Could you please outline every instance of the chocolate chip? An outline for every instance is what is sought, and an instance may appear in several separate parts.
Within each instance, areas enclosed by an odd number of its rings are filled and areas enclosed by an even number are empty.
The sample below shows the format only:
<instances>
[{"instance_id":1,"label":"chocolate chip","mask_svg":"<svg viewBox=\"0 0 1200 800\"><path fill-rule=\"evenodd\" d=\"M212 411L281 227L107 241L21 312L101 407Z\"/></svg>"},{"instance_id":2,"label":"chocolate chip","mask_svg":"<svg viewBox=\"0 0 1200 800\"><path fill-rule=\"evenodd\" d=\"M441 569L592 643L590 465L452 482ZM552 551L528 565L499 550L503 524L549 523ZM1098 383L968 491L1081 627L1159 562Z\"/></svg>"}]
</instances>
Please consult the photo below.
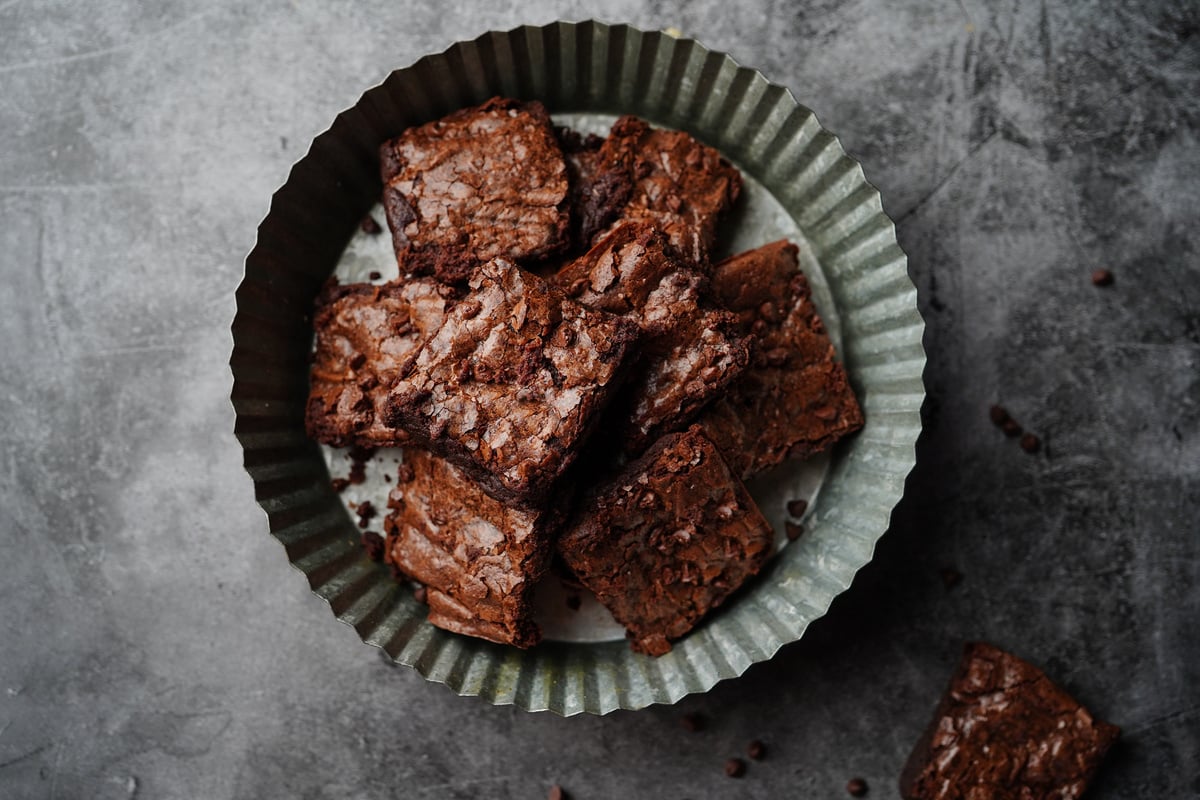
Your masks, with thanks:
<instances>
[{"instance_id":1,"label":"chocolate chip","mask_svg":"<svg viewBox=\"0 0 1200 800\"><path fill-rule=\"evenodd\" d=\"M371 271L368 276L369 280L379 280L382 276L379 271Z\"/></svg>"},{"instance_id":2,"label":"chocolate chip","mask_svg":"<svg viewBox=\"0 0 1200 800\"><path fill-rule=\"evenodd\" d=\"M747 747L747 754L752 760L759 761L764 760L766 753L766 748L763 742L759 740L752 740Z\"/></svg>"},{"instance_id":3,"label":"chocolate chip","mask_svg":"<svg viewBox=\"0 0 1200 800\"><path fill-rule=\"evenodd\" d=\"M1005 435L1011 438L1017 437L1022 434L1023 430L1019 424L1014 420L1010 419L1002 425L1002 429Z\"/></svg>"},{"instance_id":4,"label":"chocolate chip","mask_svg":"<svg viewBox=\"0 0 1200 800\"><path fill-rule=\"evenodd\" d=\"M725 762L724 769L726 776L733 778L740 778L745 774L746 768L745 762L739 758L730 758Z\"/></svg>"},{"instance_id":5,"label":"chocolate chip","mask_svg":"<svg viewBox=\"0 0 1200 800\"><path fill-rule=\"evenodd\" d=\"M360 227L363 232L372 235L377 235L382 232L382 228L370 214L366 215L360 223Z\"/></svg>"},{"instance_id":6,"label":"chocolate chip","mask_svg":"<svg viewBox=\"0 0 1200 800\"><path fill-rule=\"evenodd\" d=\"M569 800L569 796L559 785L552 785L547 796L548 800Z\"/></svg>"},{"instance_id":7,"label":"chocolate chip","mask_svg":"<svg viewBox=\"0 0 1200 800\"><path fill-rule=\"evenodd\" d=\"M427 589L423 586L419 586L414 589L413 594L414 599L419 603L424 604L428 603Z\"/></svg>"},{"instance_id":8,"label":"chocolate chip","mask_svg":"<svg viewBox=\"0 0 1200 800\"><path fill-rule=\"evenodd\" d=\"M851 795L857 797L861 797L866 795L868 791L868 787L864 779L858 778L853 778L846 784L846 791Z\"/></svg>"},{"instance_id":9,"label":"chocolate chip","mask_svg":"<svg viewBox=\"0 0 1200 800\"><path fill-rule=\"evenodd\" d=\"M366 532L362 534L361 541L367 555L371 560L379 562L383 560L385 545L385 541L379 534L372 532Z\"/></svg>"},{"instance_id":10,"label":"chocolate chip","mask_svg":"<svg viewBox=\"0 0 1200 800\"><path fill-rule=\"evenodd\" d=\"M335 478L331 480L331 486L336 493L341 493L350 485L350 481L345 478Z\"/></svg>"},{"instance_id":11,"label":"chocolate chip","mask_svg":"<svg viewBox=\"0 0 1200 800\"><path fill-rule=\"evenodd\" d=\"M359 352L354 354L349 361L349 365L351 368L356 370L365 365L367 358L365 354Z\"/></svg>"},{"instance_id":12,"label":"chocolate chip","mask_svg":"<svg viewBox=\"0 0 1200 800\"><path fill-rule=\"evenodd\" d=\"M1111 271L1104 269L1098 269L1092 272L1091 279L1094 286L1101 287L1106 287L1112 285L1114 281L1114 277Z\"/></svg>"},{"instance_id":13,"label":"chocolate chip","mask_svg":"<svg viewBox=\"0 0 1200 800\"><path fill-rule=\"evenodd\" d=\"M1036 453L1040 450L1041 444L1039 437L1031 433L1025 433L1019 441L1020 447L1026 452L1032 454Z\"/></svg>"},{"instance_id":14,"label":"chocolate chip","mask_svg":"<svg viewBox=\"0 0 1200 800\"><path fill-rule=\"evenodd\" d=\"M950 590L956 587L963 580L963 574L952 567L943 567L939 572L941 579L946 590Z\"/></svg>"},{"instance_id":15,"label":"chocolate chip","mask_svg":"<svg viewBox=\"0 0 1200 800\"><path fill-rule=\"evenodd\" d=\"M692 733L702 731L706 726L706 719L702 714L695 712L691 712L681 716L681 723L686 730Z\"/></svg>"},{"instance_id":16,"label":"chocolate chip","mask_svg":"<svg viewBox=\"0 0 1200 800\"><path fill-rule=\"evenodd\" d=\"M797 523L787 521L785 524L785 531L789 541L795 541L803 534L804 530L803 526Z\"/></svg>"},{"instance_id":17,"label":"chocolate chip","mask_svg":"<svg viewBox=\"0 0 1200 800\"><path fill-rule=\"evenodd\" d=\"M1006 409L999 405L992 405L989 410L989 415L992 422L998 426L1002 426L1011 419Z\"/></svg>"},{"instance_id":18,"label":"chocolate chip","mask_svg":"<svg viewBox=\"0 0 1200 800\"><path fill-rule=\"evenodd\" d=\"M788 502L787 506L787 510L790 515L795 518L801 518L807 510L808 504L806 500L801 499L797 499Z\"/></svg>"},{"instance_id":19,"label":"chocolate chip","mask_svg":"<svg viewBox=\"0 0 1200 800\"><path fill-rule=\"evenodd\" d=\"M569 595L566 599L566 603L567 607L574 611L580 610L582 600L579 595Z\"/></svg>"}]
</instances>

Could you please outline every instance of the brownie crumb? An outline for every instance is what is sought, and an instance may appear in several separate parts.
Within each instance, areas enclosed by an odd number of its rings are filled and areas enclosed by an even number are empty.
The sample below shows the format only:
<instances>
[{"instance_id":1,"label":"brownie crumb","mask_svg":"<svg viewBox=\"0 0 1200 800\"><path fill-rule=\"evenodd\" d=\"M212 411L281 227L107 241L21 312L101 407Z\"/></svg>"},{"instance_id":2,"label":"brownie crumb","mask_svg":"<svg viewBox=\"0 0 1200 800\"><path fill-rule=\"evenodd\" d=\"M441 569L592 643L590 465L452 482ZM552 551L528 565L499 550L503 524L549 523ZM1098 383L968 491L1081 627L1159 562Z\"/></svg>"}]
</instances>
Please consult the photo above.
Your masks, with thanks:
<instances>
[{"instance_id":1,"label":"brownie crumb","mask_svg":"<svg viewBox=\"0 0 1200 800\"><path fill-rule=\"evenodd\" d=\"M547 796L548 800L569 800L569 796L561 786L556 784L551 786Z\"/></svg>"},{"instance_id":2,"label":"brownie crumb","mask_svg":"<svg viewBox=\"0 0 1200 800\"><path fill-rule=\"evenodd\" d=\"M740 778L746 773L746 764L741 758L730 758L725 762L724 769L726 776L733 778Z\"/></svg>"},{"instance_id":3,"label":"brownie crumb","mask_svg":"<svg viewBox=\"0 0 1200 800\"><path fill-rule=\"evenodd\" d=\"M359 518L358 522L359 528L366 528L369 524L371 519L377 516L377 511L371 502L368 500L357 505L355 510Z\"/></svg>"},{"instance_id":4,"label":"brownie crumb","mask_svg":"<svg viewBox=\"0 0 1200 800\"><path fill-rule=\"evenodd\" d=\"M1012 419L1006 409L999 405L992 405L989 410L989 415L992 422L997 426L1003 426Z\"/></svg>"},{"instance_id":5,"label":"brownie crumb","mask_svg":"<svg viewBox=\"0 0 1200 800\"><path fill-rule=\"evenodd\" d=\"M853 778L846 784L846 791L851 795L857 797L861 797L866 795L868 791L867 783L862 778Z\"/></svg>"},{"instance_id":6,"label":"brownie crumb","mask_svg":"<svg viewBox=\"0 0 1200 800\"><path fill-rule=\"evenodd\" d=\"M418 603L427 604L428 600L428 595L426 587L422 586L418 586L414 590L413 594L414 598Z\"/></svg>"},{"instance_id":7,"label":"brownie crumb","mask_svg":"<svg viewBox=\"0 0 1200 800\"><path fill-rule=\"evenodd\" d=\"M1002 429L1005 435L1011 438L1014 438L1022 434L1023 430L1022 428L1015 420L1009 419L1002 425Z\"/></svg>"},{"instance_id":8,"label":"brownie crumb","mask_svg":"<svg viewBox=\"0 0 1200 800\"><path fill-rule=\"evenodd\" d=\"M759 740L752 740L747 747L747 754L749 758L756 761L760 761L764 759L766 754L766 748L763 742Z\"/></svg>"},{"instance_id":9,"label":"brownie crumb","mask_svg":"<svg viewBox=\"0 0 1200 800\"><path fill-rule=\"evenodd\" d=\"M963 578L963 574L953 567L944 567L939 572L941 579L946 590L951 590L960 584Z\"/></svg>"},{"instance_id":10,"label":"brownie crumb","mask_svg":"<svg viewBox=\"0 0 1200 800\"><path fill-rule=\"evenodd\" d=\"M684 728L690 732L698 732L704 730L706 726L706 720L704 716L696 712L693 712L682 715L681 722Z\"/></svg>"},{"instance_id":11,"label":"brownie crumb","mask_svg":"<svg viewBox=\"0 0 1200 800\"><path fill-rule=\"evenodd\" d=\"M371 271L368 275L369 280L375 281L381 279L382 275L379 271Z\"/></svg>"},{"instance_id":12,"label":"brownie crumb","mask_svg":"<svg viewBox=\"0 0 1200 800\"><path fill-rule=\"evenodd\" d=\"M1094 286L1101 287L1106 287L1112 285L1114 281L1114 277L1111 271L1104 269L1098 269L1092 272L1091 279Z\"/></svg>"},{"instance_id":13,"label":"brownie crumb","mask_svg":"<svg viewBox=\"0 0 1200 800\"><path fill-rule=\"evenodd\" d=\"M365 462L354 461L351 466L348 477L348 482L352 484L362 484L365 480Z\"/></svg>"},{"instance_id":14,"label":"brownie crumb","mask_svg":"<svg viewBox=\"0 0 1200 800\"><path fill-rule=\"evenodd\" d=\"M350 481L345 478L335 478L331 480L331 486L336 493L341 493L350 485Z\"/></svg>"},{"instance_id":15,"label":"brownie crumb","mask_svg":"<svg viewBox=\"0 0 1200 800\"><path fill-rule=\"evenodd\" d=\"M370 559L377 562L382 561L384 555L385 545L385 541L379 534L369 531L362 534L361 541L366 553Z\"/></svg>"},{"instance_id":16,"label":"brownie crumb","mask_svg":"<svg viewBox=\"0 0 1200 800\"><path fill-rule=\"evenodd\" d=\"M799 499L788 502L787 507L788 512L793 518L801 518L807 510L808 506L807 500Z\"/></svg>"},{"instance_id":17,"label":"brownie crumb","mask_svg":"<svg viewBox=\"0 0 1200 800\"><path fill-rule=\"evenodd\" d=\"M375 452L375 448L363 447L356 446L351 448L348 453L348 457L351 461L351 465L348 478L350 484L362 484L365 480L365 468L366 462L370 460Z\"/></svg>"},{"instance_id":18,"label":"brownie crumb","mask_svg":"<svg viewBox=\"0 0 1200 800\"><path fill-rule=\"evenodd\" d=\"M795 541L803 534L804 530L802 525L788 521L789 522L785 522L785 529L787 537L789 541Z\"/></svg>"},{"instance_id":19,"label":"brownie crumb","mask_svg":"<svg viewBox=\"0 0 1200 800\"><path fill-rule=\"evenodd\" d=\"M1039 437L1031 433L1026 433L1021 438L1019 442L1021 448L1027 453L1034 454L1040 450L1041 444Z\"/></svg>"},{"instance_id":20,"label":"brownie crumb","mask_svg":"<svg viewBox=\"0 0 1200 800\"><path fill-rule=\"evenodd\" d=\"M407 463L401 463L397 471L397 483L409 483L414 479L415 474L411 466Z\"/></svg>"},{"instance_id":21,"label":"brownie crumb","mask_svg":"<svg viewBox=\"0 0 1200 800\"><path fill-rule=\"evenodd\" d=\"M360 227L363 232L373 236L382 233L382 228L373 217L372 215L368 214L363 219L360 224Z\"/></svg>"},{"instance_id":22,"label":"brownie crumb","mask_svg":"<svg viewBox=\"0 0 1200 800\"><path fill-rule=\"evenodd\" d=\"M580 609L581 605L581 598L577 595L569 595L566 599L566 604L571 610L576 611Z\"/></svg>"}]
</instances>

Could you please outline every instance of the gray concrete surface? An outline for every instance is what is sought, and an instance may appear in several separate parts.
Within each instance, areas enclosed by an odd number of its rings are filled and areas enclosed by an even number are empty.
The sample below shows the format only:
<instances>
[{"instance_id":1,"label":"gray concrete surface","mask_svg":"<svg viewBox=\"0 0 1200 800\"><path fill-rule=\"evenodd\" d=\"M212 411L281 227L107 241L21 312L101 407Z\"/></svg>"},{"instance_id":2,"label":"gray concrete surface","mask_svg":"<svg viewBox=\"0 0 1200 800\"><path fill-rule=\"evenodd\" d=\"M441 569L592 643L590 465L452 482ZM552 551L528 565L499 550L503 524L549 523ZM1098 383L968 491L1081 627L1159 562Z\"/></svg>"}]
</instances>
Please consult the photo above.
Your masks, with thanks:
<instances>
[{"instance_id":1,"label":"gray concrete surface","mask_svg":"<svg viewBox=\"0 0 1200 800\"><path fill-rule=\"evenodd\" d=\"M0 9L0 798L539 798L557 781L578 798L843 797L847 778L864 776L874 797L896 797L895 779L966 638L986 637L1033 660L1125 732L1092 798L1171 798L1200 795L1200 165L1200 7L1190 0L1141 4L884 0L584 4L539 0L523 3L133 2L78 3L7 0ZM897 224L929 323L928 426L908 495L874 561L808 636L740 679L674 707L567 720L464 700L406 670L387 666L311 596L267 533L233 438L227 364L235 284L270 196L314 135L395 67L491 28L587 16L683 30L788 84L863 162ZM999 400L1047 442L1043 454L1030 458L988 424L987 406ZM739 782L724 778L721 763L759 737L771 752ZM686 735L677 721L684 710L708 714L708 730ZM1115 286L1096 290L1087 277L1096 266L1114 270ZM947 564L966 576L952 592L938 578Z\"/></svg>"}]
</instances>

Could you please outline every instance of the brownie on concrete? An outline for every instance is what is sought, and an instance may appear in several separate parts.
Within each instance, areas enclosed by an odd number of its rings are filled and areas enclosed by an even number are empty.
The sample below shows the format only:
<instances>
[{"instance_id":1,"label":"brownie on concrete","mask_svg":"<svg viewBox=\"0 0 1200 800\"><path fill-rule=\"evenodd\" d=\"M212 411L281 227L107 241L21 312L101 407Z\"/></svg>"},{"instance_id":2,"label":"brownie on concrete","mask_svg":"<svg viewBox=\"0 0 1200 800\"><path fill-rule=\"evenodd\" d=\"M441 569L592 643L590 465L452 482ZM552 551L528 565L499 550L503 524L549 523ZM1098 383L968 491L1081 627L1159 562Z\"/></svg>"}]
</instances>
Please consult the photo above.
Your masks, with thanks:
<instances>
[{"instance_id":1,"label":"brownie on concrete","mask_svg":"<svg viewBox=\"0 0 1200 800\"><path fill-rule=\"evenodd\" d=\"M672 257L665 237L653 224L643 221L623 221L614 226L585 255L565 265L551 280L583 305L625 317L636 323L642 331L641 357L613 412L621 415L623 449L630 454L638 454L663 434L680 428L713 398L719 396L749 363L751 334L739 332L735 315L708 306L702 300L703 275Z\"/></svg>"},{"instance_id":2,"label":"brownie on concrete","mask_svg":"<svg viewBox=\"0 0 1200 800\"><path fill-rule=\"evenodd\" d=\"M470 292L449 311L442 326L420 351L411 370L398 379L386 403L385 423L406 430L414 441L459 464L496 499L534 508L577 456L578 451L623 378L631 347L638 335L637 327L624 319L587 308L572 301L538 277L498 258L476 269L470 279Z\"/></svg>"},{"instance_id":3,"label":"brownie on concrete","mask_svg":"<svg viewBox=\"0 0 1200 800\"><path fill-rule=\"evenodd\" d=\"M550 537L558 520L550 511L524 511L497 501L482 490L478 483L448 461L425 451L411 448L404 452L404 466L387 502L391 512L383 524L387 536L386 561L426 587L430 622L442 629L525 648L537 643L542 633L530 616L533 587L547 568L553 549Z\"/></svg>"},{"instance_id":4,"label":"brownie on concrete","mask_svg":"<svg viewBox=\"0 0 1200 800\"><path fill-rule=\"evenodd\" d=\"M732 257L716 265L711 279L712 294L720 303L738 315L741 329L759 337L753 361L727 395L703 413L700 422L736 474L745 478L778 464L789 457L805 458L826 450L841 438L863 426L863 414L842 365L835 360L835 351L811 299L811 289L798 267L796 246L783 240Z\"/></svg>"},{"instance_id":5,"label":"brownie on concrete","mask_svg":"<svg viewBox=\"0 0 1200 800\"><path fill-rule=\"evenodd\" d=\"M672 641L684 636L709 612L760 570L772 551L773 531L740 481L730 471L715 448L694 425L691 429L661 438L644 456L630 463L617 477L588 494L558 544L558 552L577 577L626 628L635 651L656 656L669 652Z\"/></svg>"},{"instance_id":6,"label":"brownie on concrete","mask_svg":"<svg viewBox=\"0 0 1200 800\"><path fill-rule=\"evenodd\" d=\"M568 184L566 166L547 113L541 103L494 98L483 104L409 130L380 146L384 204L402 274L431 274L446 282L464 282L473 267L498 257L518 262L535 262L563 251L569 244Z\"/></svg>"},{"instance_id":7,"label":"brownie on concrete","mask_svg":"<svg viewBox=\"0 0 1200 800\"><path fill-rule=\"evenodd\" d=\"M622 116L613 126L601 149L596 179L619 185L626 180L632 184L628 199L619 212L620 218L653 222L663 230L677 254L692 264L706 266L720 216L734 204L740 194L742 182L739 172L720 156L718 152L683 132L656 129L634 116Z\"/></svg>"},{"instance_id":8,"label":"brownie on concrete","mask_svg":"<svg viewBox=\"0 0 1200 800\"><path fill-rule=\"evenodd\" d=\"M566 127L556 129L567 167L569 204L571 212L572 247L578 252L587 249L595 235L615 221L628 201L633 188L632 174L628 170L613 169L601 170L601 149L605 138L592 134L583 134Z\"/></svg>"},{"instance_id":9,"label":"brownie on concrete","mask_svg":"<svg viewBox=\"0 0 1200 800\"><path fill-rule=\"evenodd\" d=\"M382 412L389 388L406 364L441 325L450 293L447 288L430 279L419 279L384 285L357 284L339 285L332 279L317 297L314 318L316 341L306 413L306 428L311 439L333 446L379 447L395 445L405 440L404 433L382 423Z\"/></svg>"},{"instance_id":10,"label":"brownie on concrete","mask_svg":"<svg viewBox=\"0 0 1200 800\"><path fill-rule=\"evenodd\" d=\"M908 800L970 800L989 797L998 800L1070 800L1082 796L1106 753L1119 735L1119 728L1094 718L1087 710L1032 665L987 643L968 643L964 655L926 731L903 770L900 783L901 795Z\"/></svg>"}]
</instances>

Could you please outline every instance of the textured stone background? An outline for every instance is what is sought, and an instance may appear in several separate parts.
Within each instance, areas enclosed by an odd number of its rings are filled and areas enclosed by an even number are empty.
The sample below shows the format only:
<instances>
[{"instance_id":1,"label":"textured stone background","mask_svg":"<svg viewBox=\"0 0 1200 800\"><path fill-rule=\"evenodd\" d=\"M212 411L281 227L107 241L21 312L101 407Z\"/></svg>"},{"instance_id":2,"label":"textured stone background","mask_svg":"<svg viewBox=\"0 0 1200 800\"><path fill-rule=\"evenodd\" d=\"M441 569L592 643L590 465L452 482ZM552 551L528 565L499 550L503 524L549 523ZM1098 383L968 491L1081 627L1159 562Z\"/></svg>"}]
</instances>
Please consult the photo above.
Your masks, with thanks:
<instances>
[{"instance_id":1,"label":"textured stone background","mask_svg":"<svg viewBox=\"0 0 1200 800\"><path fill-rule=\"evenodd\" d=\"M883 0L585 4L532 0L523 3L131 2L82 3L0 1L0 520L0 798L540 798L558 780L577 798L841 797L848 777L865 776L875 797L895 797L895 779L966 638L986 637L1035 661L1125 733L1093 798L1169 798L1200 795L1200 147L1200 7L1192 0L1140 4ZM863 162L897 224L929 324L928 427L909 493L873 563L806 638L741 678L674 707L567 720L460 699L406 669L390 668L310 594L269 536L241 466L228 396L233 291L270 195L315 134L396 66L492 28L592 16L653 28L675 26L790 86ZM1047 442L1043 455L1029 457L988 424L986 407L998 399ZM771 751L740 783L722 776L722 761L757 736ZM680 712L706 712L708 730L685 735ZM1087 277L1099 265L1114 270L1116 286L1096 290ZM966 575L949 593L937 575L948 564Z\"/></svg>"}]
</instances>

